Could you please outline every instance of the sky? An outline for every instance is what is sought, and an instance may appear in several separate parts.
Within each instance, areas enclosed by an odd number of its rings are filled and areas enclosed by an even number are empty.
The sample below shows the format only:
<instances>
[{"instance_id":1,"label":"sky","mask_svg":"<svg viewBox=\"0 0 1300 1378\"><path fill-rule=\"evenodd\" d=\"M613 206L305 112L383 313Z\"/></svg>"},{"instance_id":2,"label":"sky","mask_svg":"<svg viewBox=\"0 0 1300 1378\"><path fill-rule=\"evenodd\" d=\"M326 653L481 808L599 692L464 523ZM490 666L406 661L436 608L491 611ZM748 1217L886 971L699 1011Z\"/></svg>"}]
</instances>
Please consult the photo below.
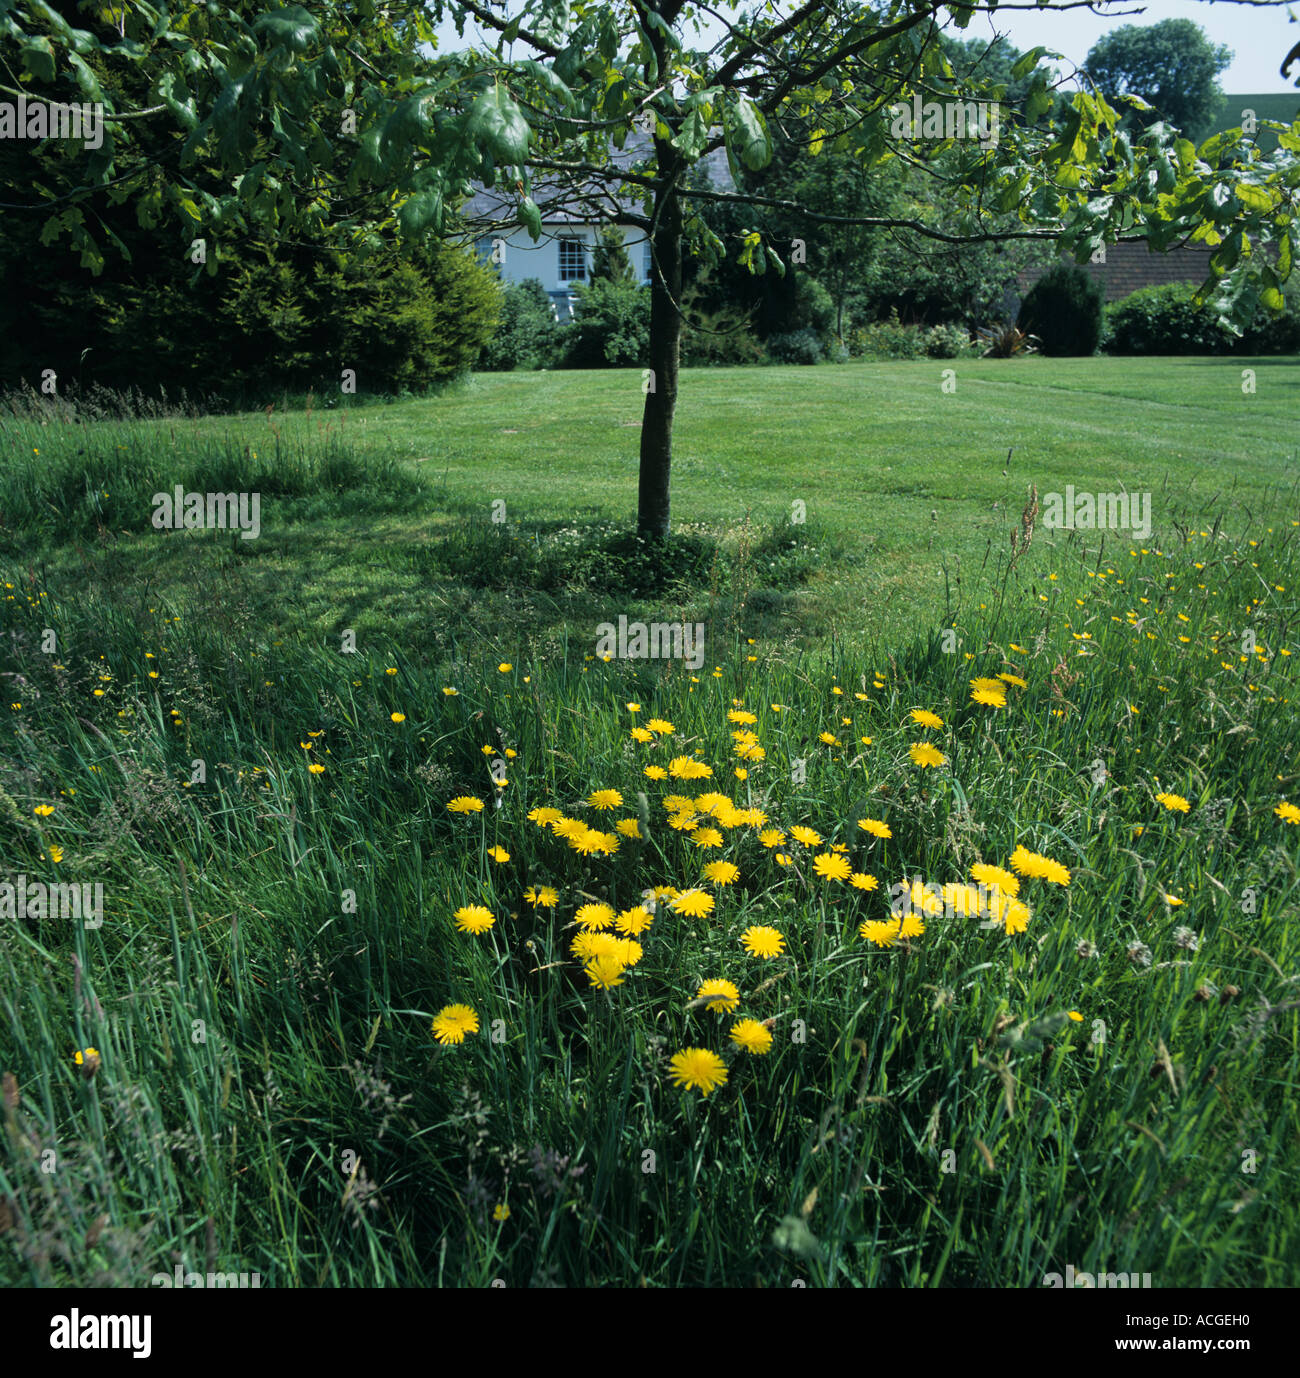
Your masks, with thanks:
<instances>
[{"instance_id":1,"label":"sky","mask_svg":"<svg viewBox=\"0 0 1300 1378\"><path fill-rule=\"evenodd\" d=\"M1094 42L1111 29L1126 24L1150 25L1169 18L1190 18L1200 25L1213 42L1225 44L1234 52L1234 59L1218 80L1225 93L1293 93L1300 63L1292 66L1290 80L1281 77L1280 64L1287 53L1300 39L1300 23L1289 20L1292 12L1300 19L1300 4L1263 7L1222 0L1147 0L1143 3L1098 3L1095 10L1081 9L1059 11L1001 10L996 16L978 15L961 37L1004 35L1021 51L1041 45L1064 55L1070 65L1080 65ZM466 24L465 41L458 38L453 24L447 20L438 29L440 51L462 48L480 31L475 23ZM722 33L722 27L711 20L694 46L704 46ZM509 0L496 11L515 15L522 6ZM729 14L735 7L719 3L715 7ZM515 56L528 56L521 44Z\"/></svg>"}]
</instances>

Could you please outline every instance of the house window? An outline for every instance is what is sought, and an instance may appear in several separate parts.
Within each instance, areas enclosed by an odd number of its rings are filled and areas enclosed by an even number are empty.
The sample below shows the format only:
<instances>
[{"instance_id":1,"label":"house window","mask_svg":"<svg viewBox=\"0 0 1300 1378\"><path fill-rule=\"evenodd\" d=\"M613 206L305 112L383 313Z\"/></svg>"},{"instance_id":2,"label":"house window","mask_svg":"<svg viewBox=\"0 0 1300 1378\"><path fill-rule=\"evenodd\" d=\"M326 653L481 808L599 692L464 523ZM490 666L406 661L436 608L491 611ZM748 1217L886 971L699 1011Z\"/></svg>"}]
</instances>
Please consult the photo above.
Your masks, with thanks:
<instances>
[{"instance_id":1,"label":"house window","mask_svg":"<svg viewBox=\"0 0 1300 1378\"><path fill-rule=\"evenodd\" d=\"M491 235L479 237L475 243L475 251L477 259L480 265L494 267L499 269L499 262L494 260L494 256L499 240ZM498 261L502 255L496 255Z\"/></svg>"},{"instance_id":2,"label":"house window","mask_svg":"<svg viewBox=\"0 0 1300 1378\"><path fill-rule=\"evenodd\" d=\"M585 244L580 238L561 238L559 242L559 278L561 282L585 281L587 274L586 267Z\"/></svg>"},{"instance_id":3,"label":"house window","mask_svg":"<svg viewBox=\"0 0 1300 1378\"><path fill-rule=\"evenodd\" d=\"M653 262L652 243L648 238L644 241L643 256L643 276L646 281L651 281L653 276Z\"/></svg>"}]
</instances>

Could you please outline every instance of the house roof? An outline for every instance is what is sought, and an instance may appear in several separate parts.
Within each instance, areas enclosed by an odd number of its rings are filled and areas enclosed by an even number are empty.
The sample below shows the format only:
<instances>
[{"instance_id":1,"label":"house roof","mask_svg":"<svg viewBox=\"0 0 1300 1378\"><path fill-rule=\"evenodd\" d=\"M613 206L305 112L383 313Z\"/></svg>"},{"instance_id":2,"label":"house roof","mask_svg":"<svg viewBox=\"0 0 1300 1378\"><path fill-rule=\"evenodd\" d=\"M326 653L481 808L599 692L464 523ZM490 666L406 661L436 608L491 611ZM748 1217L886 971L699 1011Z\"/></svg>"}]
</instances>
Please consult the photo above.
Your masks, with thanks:
<instances>
[{"instance_id":1,"label":"house roof","mask_svg":"<svg viewBox=\"0 0 1300 1378\"><path fill-rule=\"evenodd\" d=\"M1074 265L1073 255L1063 254L1063 261L1079 267L1101 286L1106 303L1119 300L1142 288L1173 283L1191 283L1198 286L1208 278L1211 250L1197 246L1178 246L1163 252L1151 252L1146 242L1118 242L1107 247L1105 263ZM1023 294L1048 270L1045 265L1023 270L1018 276L1018 288Z\"/></svg>"},{"instance_id":2,"label":"house roof","mask_svg":"<svg viewBox=\"0 0 1300 1378\"><path fill-rule=\"evenodd\" d=\"M532 195L545 225L597 224L619 210L640 210L640 197L635 194L617 197L601 182L595 179L576 185L566 179L540 171L533 181ZM512 185L500 181L491 189L476 183L474 192L461 209L463 217L477 227L486 228L517 224L517 196ZM649 156L651 142L649 136L635 129L621 150L610 146L609 153L612 166L629 171ZM731 175L725 149L719 147L700 160L714 186L724 190L734 190L735 185Z\"/></svg>"}]
</instances>

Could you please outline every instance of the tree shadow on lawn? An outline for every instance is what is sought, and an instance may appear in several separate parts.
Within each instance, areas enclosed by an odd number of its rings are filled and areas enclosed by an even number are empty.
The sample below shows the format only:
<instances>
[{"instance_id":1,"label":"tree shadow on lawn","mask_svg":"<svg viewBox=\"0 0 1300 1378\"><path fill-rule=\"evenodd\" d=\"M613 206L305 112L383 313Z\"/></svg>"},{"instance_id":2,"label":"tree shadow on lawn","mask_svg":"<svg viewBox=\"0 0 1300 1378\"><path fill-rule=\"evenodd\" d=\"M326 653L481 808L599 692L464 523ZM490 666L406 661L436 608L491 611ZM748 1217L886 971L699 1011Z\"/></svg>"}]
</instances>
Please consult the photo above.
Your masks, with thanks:
<instances>
[{"instance_id":1,"label":"tree shadow on lawn","mask_svg":"<svg viewBox=\"0 0 1300 1378\"><path fill-rule=\"evenodd\" d=\"M705 621L712 644L741 633L773 639L818 633L803 591L815 578L853 563L853 557L816 524L708 530L676 534L661 548L640 540L623 526L585 513L581 519L496 524L451 502L430 517L428 495L397 510L374 510L360 531L352 510L345 521L335 507L310 522L277 523L264 513L261 535L249 541L229 531L134 532L56 550L45 582L59 598L91 599L140 614L163 603L184 616L214 621L233 638L273 639L302 637L338 647L344 630L355 632L358 646L396 644L438 660L470 645L512 647L556 641L566 628L594 647L599 623L624 617L658 621Z\"/></svg>"}]
</instances>

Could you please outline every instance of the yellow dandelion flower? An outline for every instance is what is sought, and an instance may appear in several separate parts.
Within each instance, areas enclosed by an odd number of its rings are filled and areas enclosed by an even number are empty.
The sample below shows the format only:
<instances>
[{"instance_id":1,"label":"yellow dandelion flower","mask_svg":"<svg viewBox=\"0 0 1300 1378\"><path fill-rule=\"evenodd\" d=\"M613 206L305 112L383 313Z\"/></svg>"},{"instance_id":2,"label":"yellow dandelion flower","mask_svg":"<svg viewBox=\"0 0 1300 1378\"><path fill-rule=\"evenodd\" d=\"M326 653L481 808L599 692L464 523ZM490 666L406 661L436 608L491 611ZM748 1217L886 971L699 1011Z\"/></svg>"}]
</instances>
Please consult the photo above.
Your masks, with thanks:
<instances>
[{"instance_id":1,"label":"yellow dandelion flower","mask_svg":"<svg viewBox=\"0 0 1300 1378\"><path fill-rule=\"evenodd\" d=\"M485 808L483 803L479 798L468 796L458 796L449 802L446 807L450 812L465 814L472 812L481 812Z\"/></svg>"},{"instance_id":2,"label":"yellow dandelion flower","mask_svg":"<svg viewBox=\"0 0 1300 1378\"><path fill-rule=\"evenodd\" d=\"M603 989L608 989L623 984L623 972L626 966L618 956L611 954L602 954L594 957L586 963L584 970L593 986Z\"/></svg>"},{"instance_id":3,"label":"yellow dandelion flower","mask_svg":"<svg viewBox=\"0 0 1300 1378\"><path fill-rule=\"evenodd\" d=\"M704 981L697 990L697 998L707 1001L707 1008L722 1013L733 1012L739 1006L739 990L733 983L724 979L713 978Z\"/></svg>"},{"instance_id":4,"label":"yellow dandelion flower","mask_svg":"<svg viewBox=\"0 0 1300 1378\"><path fill-rule=\"evenodd\" d=\"M959 883L949 883L944 885L942 891L945 908L951 908L957 917L977 917L981 914L982 894L978 886Z\"/></svg>"},{"instance_id":5,"label":"yellow dandelion flower","mask_svg":"<svg viewBox=\"0 0 1300 1378\"><path fill-rule=\"evenodd\" d=\"M773 1039L771 1031L760 1022L752 1019L743 1019L734 1024L729 1034L732 1041L752 1054L763 1055L770 1051Z\"/></svg>"},{"instance_id":6,"label":"yellow dandelion flower","mask_svg":"<svg viewBox=\"0 0 1300 1378\"><path fill-rule=\"evenodd\" d=\"M1157 793L1155 797L1167 810L1187 813L1190 809L1190 804L1187 799L1179 795L1171 793Z\"/></svg>"},{"instance_id":7,"label":"yellow dandelion flower","mask_svg":"<svg viewBox=\"0 0 1300 1378\"><path fill-rule=\"evenodd\" d=\"M1019 895L1020 881L1015 874L1003 868L985 863L977 863L971 867L970 875L977 883L998 889L1011 896Z\"/></svg>"},{"instance_id":8,"label":"yellow dandelion flower","mask_svg":"<svg viewBox=\"0 0 1300 1378\"><path fill-rule=\"evenodd\" d=\"M696 918L703 917L713 912L715 907L715 899L703 889L691 888L679 894L670 901L670 906L674 911L687 917Z\"/></svg>"},{"instance_id":9,"label":"yellow dandelion flower","mask_svg":"<svg viewBox=\"0 0 1300 1378\"><path fill-rule=\"evenodd\" d=\"M654 916L642 906L635 906L620 913L615 920L615 927L618 932L630 937L634 937L645 931L654 922Z\"/></svg>"},{"instance_id":10,"label":"yellow dandelion flower","mask_svg":"<svg viewBox=\"0 0 1300 1378\"><path fill-rule=\"evenodd\" d=\"M901 917L898 937L905 939L922 936L925 931L925 926L920 915L914 912L910 912Z\"/></svg>"},{"instance_id":11,"label":"yellow dandelion flower","mask_svg":"<svg viewBox=\"0 0 1300 1378\"><path fill-rule=\"evenodd\" d=\"M467 1033L477 1033L479 1028L478 1016L470 1006L454 1004L445 1007L433 1018L432 1029L439 1043L445 1045L462 1043Z\"/></svg>"},{"instance_id":12,"label":"yellow dandelion flower","mask_svg":"<svg viewBox=\"0 0 1300 1378\"><path fill-rule=\"evenodd\" d=\"M1071 873L1062 864L1042 855L1028 850L1022 845L1018 845L1009 862L1011 868L1023 876L1047 880L1057 884L1069 886Z\"/></svg>"},{"instance_id":13,"label":"yellow dandelion flower","mask_svg":"<svg viewBox=\"0 0 1300 1378\"><path fill-rule=\"evenodd\" d=\"M604 789L595 791L588 796L587 803L592 807L601 811L611 810L623 804L623 796L617 789Z\"/></svg>"},{"instance_id":14,"label":"yellow dandelion flower","mask_svg":"<svg viewBox=\"0 0 1300 1378\"><path fill-rule=\"evenodd\" d=\"M790 835L797 841L809 848L821 845L823 839L820 834L810 827L803 825L795 825L790 828Z\"/></svg>"},{"instance_id":15,"label":"yellow dandelion flower","mask_svg":"<svg viewBox=\"0 0 1300 1378\"><path fill-rule=\"evenodd\" d=\"M457 928L461 931L477 935L488 930L495 922L495 917L487 907L477 905L462 906L453 915Z\"/></svg>"},{"instance_id":16,"label":"yellow dandelion flower","mask_svg":"<svg viewBox=\"0 0 1300 1378\"><path fill-rule=\"evenodd\" d=\"M575 921L583 928L590 931L608 929L615 919L615 911L609 904L596 902L585 904L579 907L575 915Z\"/></svg>"},{"instance_id":17,"label":"yellow dandelion flower","mask_svg":"<svg viewBox=\"0 0 1300 1378\"><path fill-rule=\"evenodd\" d=\"M923 767L933 767L940 766L946 763L946 757L935 747L929 743L913 743L909 748L909 754L914 764Z\"/></svg>"},{"instance_id":18,"label":"yellow dandelion flower","mask_svg":"<svg viewBox=\"0 0 1300 1378\"><path fill-rule=\"evenodd\" d=\"M813 860L814 870L819 877L826 879L840 881L848 879L852 869L847 859L842 856L829 853L822 853L815 856Z\"/></svg>"},{"instance_id":19,"label":"yellow dandelion flower","mask_svg":"<svg viewBox=\"0 0 1300 1378\"><path fill-rule=\"evenodd\" d=\"M857 819L858 827L876 837L889 840L893 835L891 829L882 821L870 818Z\"/></svg>"},{"instance_id":20,"label":"yellow dandelion flower","mask_svg":"<svg viewBox=\"0 0 1300 1378\"><path fill-rule=\"evenodd\" d=\"M1292 824L1300 824L1300 807L1287 801L1281 801L1273 811L1282 821Z\"/></svg>"},{"instance_id":21,"label":"yellow dandelion flower","mask_svg":"<svg viewBox=\"0 0 1300 1378\"><path fill-rule=\"evenodd\" d=\"M733 883L739 878L739 868L730 862L722 861L718 861L707 864L703 869L703 877L717 885L725 886Z\"/></svg>"},{"instance_id":22,"label":"yellow dandelion flower","mask_svg":"<svg viewBox=\"0 0 1300 1378\"><path fill-rule=\"evenodd\" d=\"M697 1048L688 1048L674 1054L671 1060L673 1084L699 1090L706 1096L726 1082L728 1073L720 1057L711 1051Z\"/></svg>"},{"instance_id":23,"label":"yellow dandelion flower","mask_svg":"<svg viewBox=\"0 0 1300 1378\"><path fill-rule=\"evenodd\" d=\"M909 715L911 720L931 729L938 729L944 725L944 720L940 717L927 709L913 709Z\"/></svg>"},{"instance_id":24,"label":"yellow dandelion flower","mask_svg":"<svg viewBox=\"0 0 1300 1378\"><path fill-rule=\"evenodd\" d=\"M655 733L662 735L670 734L675 731L674 725L670 722L660 718L652 718L647 722L646 727Z\"/></svg>"},{"instance_id":25,"label":"yellow dandelion flower","mask_svg":"<svg viewBox=\"0 0 1300 1378\"><path fill-rule=\"evenodd\" d=\"M900 920L896 919L889 921L869 920L860 925L859 932L862 937L876 946L882 948L892 946L899 934Z\"/></svg>"},{"instance_id":26,"label":"yellow dandelion flower","mask_svg":"<svg viewBox=\"0 0 1300 1378\"><path fill-rule=\"evenodd\" d=\"M487 848L487 855L499 864L506 864L510 859L510 854L503 848L498 845Z\"/></svg>"},{"instance_id":27,"label":"yellow dandelion flower","mask_svg":"<svg viewBox=\"0 0 1300 1378\"><path fill-rule=\"evenodd\" d=\"M670 761L668 769L671 776L678 779L695 779L711 777L713 773L711 767L705 763L688 756L677 756Z\"/></svg>"},{"instance_id":28,"label":"yellow dandelion flower","mask_svg":"<svg viewBox=\"0 0 1300 1378\"><path fill-rule=\"evenodd\" d=\"M752 956L768 959L781 955L785 941L779 931L769 926L750 925L741 936L741 943Z\"/></svg>"}]
</instances>

